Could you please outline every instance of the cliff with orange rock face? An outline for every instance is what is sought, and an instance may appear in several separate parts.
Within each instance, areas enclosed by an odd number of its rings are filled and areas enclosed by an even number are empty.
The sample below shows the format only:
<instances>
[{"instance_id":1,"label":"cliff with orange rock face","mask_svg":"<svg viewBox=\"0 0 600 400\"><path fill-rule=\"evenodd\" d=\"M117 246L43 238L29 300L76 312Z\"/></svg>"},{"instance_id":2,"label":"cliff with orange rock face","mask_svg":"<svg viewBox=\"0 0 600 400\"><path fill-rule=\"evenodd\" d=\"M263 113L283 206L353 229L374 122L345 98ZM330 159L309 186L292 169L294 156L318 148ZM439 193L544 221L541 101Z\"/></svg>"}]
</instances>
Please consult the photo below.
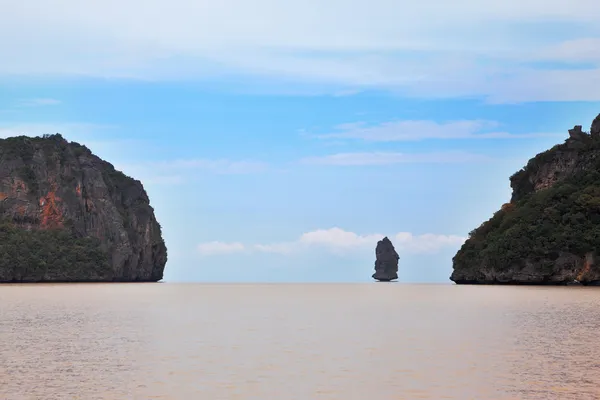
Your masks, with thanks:
<instances>
[{"instance_id":1,"label":"cliff with orange rock face","mask_svg":"<svg viewBox=\"0 0 600 400\"><path fill-rule=\"evenodd\" d=\"M565 143L557 145L531 159L526 166L510 178L513 191L511 201L503 206L492 218L470 233L469 238L453 259L453 272L450 279L459 284L569 284L600 285L600 156L600 114L593 121L589 134L579 125L571 129Z\"/></svg>"},{"instance_id":2,"label":"cliff with orange rock face","mask_svg":"<svg viewBox=\"0 0 600 400\"><path fill-rule=\"evenodd\" d=\"M109 163L100 159L84 146L65 140L60 134L32 138L23 136L0 140L0 282L158 281L162 279L167 257L167 250L161 235L161 229L142 184L118 171Z\"/></svg>"}]
</instances>

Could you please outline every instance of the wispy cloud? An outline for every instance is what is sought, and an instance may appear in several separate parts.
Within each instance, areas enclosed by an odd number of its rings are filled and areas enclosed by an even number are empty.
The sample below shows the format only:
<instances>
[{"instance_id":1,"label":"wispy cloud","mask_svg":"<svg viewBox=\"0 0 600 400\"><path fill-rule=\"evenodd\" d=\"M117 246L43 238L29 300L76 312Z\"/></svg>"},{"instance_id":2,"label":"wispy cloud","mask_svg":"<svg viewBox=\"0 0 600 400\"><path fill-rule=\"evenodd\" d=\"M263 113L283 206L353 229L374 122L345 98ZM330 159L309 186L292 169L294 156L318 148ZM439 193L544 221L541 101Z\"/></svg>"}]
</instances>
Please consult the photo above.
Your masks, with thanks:
<instances>
[{"instance_id":1,"label":"wispy cloud","mask_svg":"<svg viewBox=\"0 0 600 400\"><path fill-rule=\"evenodd\" d=\"M248 160L242 160L236 161L225 159L182 159L170 161L158 162L154 163L157 167L167 169L191 169L208 170L216 173L225 174L252 174L266 171L269 167L268 163L260 161Z\"/></svg>"},{"instance_id":2,"label":"wispy cloud","mask_svg":"<svg viewBox=\"0 0 600 400\"><path fill-rule=\"evenodd\" d=\"M356 139L375 142L416 141L431 139L441 139L445 140L456 139L497 139L530 138L561 135L556 133L533 133L517 134L494 130L500 125L497 121L477 120L466 120L452 121L440 123L428 120L404 120L400 121L393 121L369 126L362 122L342 124L335 127L334 132L314 136L320 139Z\"/></svg>"},{"instance_id":3,"label":"wispy cloud","mask_svg":"<svg viewBox=\"0 0 600 400\"><path fill-rule=\"evenodd\" d=\"M531 54L525 56L534 61L550 61L573 64L580 63L600 63L600 55L597 50L600 46L600 37L584 37L567 40L539 49Z\"/></svg>"},{"instance_id":4,"label":"wispy cloud","mask_svg":"<svg viewBox=\"0 0 600 400\"><path fill-rule=\"evenodd\" d=\"M179 185L186 182L186 174L198 169L216 173L231 174L254 173L262 171L267 165L263 163L244 161L232 162L225 160L176 160L172 161L132 163L127 161L131 156L130 149L141 148L149 144L141 140L110 136L101 136L109 130L119 129L119 126L89 123L29 124L23 123L0 126L0 138L4 138L24 135L29 137L60 133L67 141L76 142L86 146L97 156L113 164L115 168L136 179L140 180L143 184L154 185Z\"/></svg>"},{"instance_id":5,"label":"wispy cloud","mask_svg":"<svg viewBox=\"0 0 600 400\"><path fill-rule=\"evenodd\" d=\"M122 168L130 170L141 171L160 171L164 173L172 173L179 172L186 173L202 171L219 174L251 174L264 172L269 169L269 164L261 161L246 160L208 159L200 158L198 159L181 159L158 161L153 161L130 164L120 164Z\"/></svg>"},{"instance_id":6,"label":"wispy cloud","mask_svg":"<svg viewBox=\"0 0 600 400\"><path fill-rule=\"evenodd\" d=\"M269 164L264 162L243 160L237 161L222 159L178 159L174 160L152 161L135 163L125 162L118 162L114 163L115 168L123 172L140 180L143 184L156 185L180 185L188 182L200 173L204 173L222 175L244 175L261 173L268 170Z\"/></svg>"},{"instance_id":7,"label":"wispy cloud","mask_svg":"<svg viewBox=\"0 0 600 400\"><path fill-rule=\"evenodd\" d=\"M566 68L539 68L527 67L501 77L489 83L490 88L486 100L489 104L516 103L542 101L600 101L600 65L591 67L570 69Z\"/></svg>"},{"instance_id":8,"label":"wispy cloud","mask_svg":"<svg viewBox=\"0 0 600 400\"><path fill-rule=\"evenodd\" d=\"M346 97L355 95L360 93L360 90L354 89L344 89L346 90L342 90L334 92L333 95L335 97Z\"/></svg>"},{"instance_id":9,"label":"wispy cloud","mask_svg":"<svg viewBox=\"0 0 600 400\"><path fill-rule=\"evenodd\" d=\"M384 152L360 152L358 153L341 153L318 157L308 157L301 160L301 163L308 164L345 166L370 166L387 165L407 163L451 163L474 162L483 162L493 160L488 156L463 152L414 153Z\"/></svg>"},{"instance_id":10,"label":"wispy cloud","mask_svg":"<svg viewBox=\"0 0 600 400\"><path fill-rule=\"evenodd\" d=\"M99 133L119 128L119 126L88 123L60 123L56 124L48 123L32 124L23 123L19 124L0 125L0 139L15 136L39 136L50 134L60 133L65 139L85 145L93 152L99 156L112 162L118 169L138 177L145 177L144 181L159 184L175 184L184 182L183 174L195 171L203 171L220 174L250 174L263 172L269 169L269 164L261 161L247 160L207 159L181 159L132 163L116 155L126 149L139 147L142 143L138 140L124 138L120 139L98 136Z\"/></svg>"},{"instance_id":11,"label":"wispy cloud","mask_svg":"<svg viewBox=\"0 0 600 400\"><path fill-rule=\"evenodd\" d=\"M335 227L328 229L321 229L304 233L295 241L260 244L246 244L239 242L225 242L215 241L202 243L197 246L198 253L203 256L210 256L237 253L267 253L288 255L300 252L305 252L317 250L325 250L335 254L347 254L374 248L378 240L383 238L384 234L360 234ZM409 232L399 232L389 237L400 251L419 254L426 253L435 253L446 247L459 247L467 238L456 235L449 235L426 233L428 234L415 235Z\"/></svg>"},{"instance_id":12,"label":"wispy cloud","mask_svg":"<svg viewBox=\"0 0 600 400\"><path fill-rule=\"evenodd\" d=\"M537 0L485 3L475 0L459 0L446 7L437 0L413 2L395 2L388 0L358 0L346 1L296 0L280 3L269 0L258 0L251 3L240 0L192 3L186 0L133 0L126 2L111 0L95 3L72 0L28 0L4 4L0 18L0 51L3 56L0 75L75 75L125 77L144 79L210 79L233 76L277 79L287 91L289 82L330 86L332 94L349 87L358 90L368 87L393 90L409 96L432 97L481 96L497 102L545 100L600 100L600 63L594 55L600 35L600 8L595 0ZM536 61L548 59L570 63L576 59L592 63L587 70L565 66L551 70L536 67ZM135 19L142 8L143 18Z\"/></svg>"},{"instance_id":13,"label":"wispy cloud","mask_svg":"<svg viewBox=\"0 0 600 400\"><path fill-rule=\"evenodd\" d=\"M27 99L21 100L16 104L19 106L26 107L45 106L49 106L61 104L62 102L59 100L51 98L36 98L32 99Z\"/></svg>"},{"instance_id":14,"label":"wispy cloud","mask_svg":"<svg viewBox=\"0 0 600 400\"><path fill-rule=\"evenodd\" d=\"M183 176L177 175L154 175L152 176L143 178L139 179L144 185L179 185L184 184L186 180Z\"/></svg>"}]
</instances>

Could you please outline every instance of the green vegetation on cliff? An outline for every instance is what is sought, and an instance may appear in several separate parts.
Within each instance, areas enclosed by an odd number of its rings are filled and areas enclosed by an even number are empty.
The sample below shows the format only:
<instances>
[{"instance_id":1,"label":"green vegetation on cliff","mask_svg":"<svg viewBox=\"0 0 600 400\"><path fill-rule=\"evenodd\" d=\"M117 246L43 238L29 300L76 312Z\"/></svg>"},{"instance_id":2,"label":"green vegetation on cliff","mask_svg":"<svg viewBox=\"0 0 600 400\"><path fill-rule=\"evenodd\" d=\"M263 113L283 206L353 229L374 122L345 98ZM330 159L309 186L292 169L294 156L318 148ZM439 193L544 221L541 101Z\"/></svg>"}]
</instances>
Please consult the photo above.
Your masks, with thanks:
<instances>
[{"instance_id":1,"label":"green vegetation on cliff","mask_svg":"<svg viewBox=\"0 0 600 400\"><path fill-rule=\"evenodd\" d=\"M553 269L553 261L557 259L561 251L567 252L582 256L588 252L596 249L600 244L600 171L590 171L541 191L529 195L515 204L508 205L494 214L492 218L470 233L470 237L453 260L457 263L475 267L484 262L490 267L500 271L513 267L528 259L535 261L544 261L546 268Z\"/></svg>"},{"instance_id":2,"label":"green vegetation on cliff","mask_svg":"<svg viewBox=\"0 0 600 400\"><path fill-rule=\"evenodd\" d=\"M19 281L42 281L47 280L60 281L74 275L89 280L102 280L111 277L112 273L107 253L101 249L99 240L92 238L78 238L66 229L38 230L40 229L26 230L16 227L11 223L4 221L0 223L0 270L8 273Z\"/></svg>"},{"instance_id":3,"label":"green vegetation on cliff","mask_svg":"<svg viewBox=\"0 0 600 400\"><path fill-rule=\"evenodd\" d=\"M595 253L600 250L600 136L584 134L571 135L566 142L538 155L530 160L527 166L512 176L513 199L496 212L493 217L471 232L468 239L453 259L454 271L451 279L456 282L477 283L565 283L583 278L584 274L592 274L591 268L600 269L586 264L586 255Z\"/></svg>"}]
</instances>

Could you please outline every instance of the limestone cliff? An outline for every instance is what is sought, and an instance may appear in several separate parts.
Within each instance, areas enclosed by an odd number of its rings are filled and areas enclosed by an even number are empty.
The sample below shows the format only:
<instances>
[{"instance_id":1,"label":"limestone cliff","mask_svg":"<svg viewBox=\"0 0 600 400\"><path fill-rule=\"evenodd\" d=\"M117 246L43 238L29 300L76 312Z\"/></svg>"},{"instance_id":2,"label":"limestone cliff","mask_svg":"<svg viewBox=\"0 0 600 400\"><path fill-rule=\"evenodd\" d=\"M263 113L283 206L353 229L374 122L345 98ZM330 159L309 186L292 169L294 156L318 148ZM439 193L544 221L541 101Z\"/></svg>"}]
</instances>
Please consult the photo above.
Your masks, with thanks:
<instances>
[{"instance_id":1,"label":"limestone cliff","mask_svg":"<svg viewBox=\"0 0 600 400\"><path fill-rule=\"evenodd\" d=\"M398 264L399 256L390 240L386 237L385 237L377 243L376 250L375 272L372 276L375 280L386 282L398 279Z\"/></svg>"},{"instance_id":2,"label":"limestone cliff","mask_svg":"<svg viewBox=\"0 0 600 400\"><path fill-rule=\"evenodd\" d=\"M60 134L32 138L23 136L0 140L0 282L89 281L158 281L162 279L167 257L166 247L161 235L161 230L142 184L118 171L109 163L100 159L84 146L65 140Z\"/></svg>"},{"instance_id":3,"label":"limestone cliff","mask_svg":"<svg viewBox=\"0 0 600 400\"><path fill-rule=\"evenodd\" d=\"M492 218L470 233L469 238L453 259L453 272L450 279L456 283L513 284L564 284L579 283L592 286L600 283L600 261L597 254L600 249L600 115L593 120L589 135L579 125L570 130L566 141L532 158L525 167L513 175L510 179L513 191L511 201L503 206Z\"/></svg>"}]
</instances>

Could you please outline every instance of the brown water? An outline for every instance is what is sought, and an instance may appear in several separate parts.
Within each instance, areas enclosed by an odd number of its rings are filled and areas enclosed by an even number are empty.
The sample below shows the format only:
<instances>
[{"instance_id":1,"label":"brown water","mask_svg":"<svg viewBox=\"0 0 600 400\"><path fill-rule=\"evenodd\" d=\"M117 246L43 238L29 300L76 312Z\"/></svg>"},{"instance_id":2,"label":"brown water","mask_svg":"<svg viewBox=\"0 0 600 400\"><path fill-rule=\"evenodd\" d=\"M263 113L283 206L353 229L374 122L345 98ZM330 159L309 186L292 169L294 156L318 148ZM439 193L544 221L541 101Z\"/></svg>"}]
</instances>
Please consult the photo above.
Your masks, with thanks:
<instances>
[{"instance_id":1,"label":"brown water","mask_svg":"<svg viewBox=\"0 0 600 400\"><path fill-rule=\"evenodd\" d=\"M242 285L162 284L64 285L32 285L0 286L0 399L203 399L302 400L325 399L348 400L449 399L600 399L600 288L547 287L472 287L445 285L370 284Z\"/></svg>"}]
</instances>

